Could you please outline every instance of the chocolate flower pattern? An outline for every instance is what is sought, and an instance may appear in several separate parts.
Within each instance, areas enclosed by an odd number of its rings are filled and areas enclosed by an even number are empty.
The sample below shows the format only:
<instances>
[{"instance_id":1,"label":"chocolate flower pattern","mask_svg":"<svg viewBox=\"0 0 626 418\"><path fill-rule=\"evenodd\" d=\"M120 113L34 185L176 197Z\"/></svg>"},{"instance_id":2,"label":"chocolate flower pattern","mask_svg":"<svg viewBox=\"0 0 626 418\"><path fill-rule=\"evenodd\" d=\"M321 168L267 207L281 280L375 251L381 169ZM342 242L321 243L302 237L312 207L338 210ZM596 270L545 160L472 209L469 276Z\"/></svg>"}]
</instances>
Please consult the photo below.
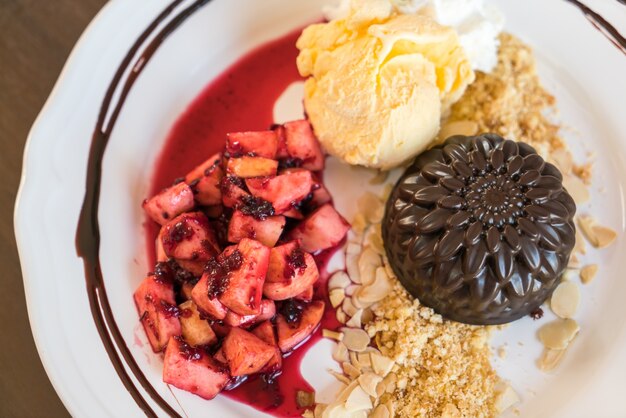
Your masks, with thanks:
<instances>
[{"instance_id":1,"label":"chocolate flower pattern","mask_svg":"<svg viewBox=\"0 0 626 418\"><path fill-rule=\"evenodd\" d=\"M530 145L503 139L493 133L474 137L455 136L419 156L398 182L387 204L383 232L385 247L394 271L406 289L423 303L449 319L465 323L485 325L511 322L535 310L548 298L559 283L575 243L575 226L573 220L576 209L574 201L563 187L561 174L555 166L544 161Z\"/></svg>"}]
</instances>

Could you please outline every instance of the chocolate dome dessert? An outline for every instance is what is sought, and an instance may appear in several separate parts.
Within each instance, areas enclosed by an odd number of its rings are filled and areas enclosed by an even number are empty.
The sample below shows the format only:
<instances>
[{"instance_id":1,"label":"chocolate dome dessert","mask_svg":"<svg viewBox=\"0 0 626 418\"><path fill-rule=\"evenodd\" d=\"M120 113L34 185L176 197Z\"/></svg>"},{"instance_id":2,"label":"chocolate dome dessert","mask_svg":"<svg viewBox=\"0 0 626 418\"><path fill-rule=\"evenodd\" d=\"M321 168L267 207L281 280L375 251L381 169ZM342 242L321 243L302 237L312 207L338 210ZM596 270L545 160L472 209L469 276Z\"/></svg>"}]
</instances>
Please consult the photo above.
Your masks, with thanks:
<instances>
[{"instance_id":1,"label":"chocolate dome dessert","mask_svg":"<svg viewBox=\"0 0 626 418\"><path fill-rule=\"evenodd\" d=\"M474 137L453 136L442 144L421 154L398 181L387 204L383 228L383 238L388 257L395 273L406 289L423 303L449 319L470 324L501 324L513 321L537 309L551 294L560 281L575 243L575 226L573 220L576 209L574 201L563 187L561 174L555 166L544 161L530 145L503 139L493 133Z\"/></svg>"}]
</instances>

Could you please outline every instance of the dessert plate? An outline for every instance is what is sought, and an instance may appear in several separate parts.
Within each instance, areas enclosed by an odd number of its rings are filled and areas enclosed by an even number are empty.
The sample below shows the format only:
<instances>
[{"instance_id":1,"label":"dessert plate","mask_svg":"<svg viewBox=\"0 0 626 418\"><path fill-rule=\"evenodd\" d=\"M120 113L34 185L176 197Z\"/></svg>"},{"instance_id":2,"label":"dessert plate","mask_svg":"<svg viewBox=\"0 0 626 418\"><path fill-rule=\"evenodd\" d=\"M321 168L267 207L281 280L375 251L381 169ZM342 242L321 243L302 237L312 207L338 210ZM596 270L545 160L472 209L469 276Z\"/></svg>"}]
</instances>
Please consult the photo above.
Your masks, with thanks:
<instances>
[{"instance_id":1,"label":"dessert plate","mask_svg":"<svg viewBox=\"0 0 626 418\"><path fill-rule=\"evenodd\" d=\"M140 416L149 409L162 417L168 414L148 393L154 390L178 415L194 417L239 417L264 416L261 412L221 397L209 402L161 383L161 359L151 353L139 324L132 294L147 268L140 202L146 197L154 161L172 124L203 87L250 49L320 18L324 1L288 2L277 0L155 0L149 1L113 0L104 8L82 36L30 134L25 154L23 177L15 211L15 227L24 278L30 321L40 355L56 390L73 416ZM595 164L592 202L580 208L621 233L616 245L601 253L588 255L585 261L601 264L601 275L584 290L582 308L577 319L582 329L558 371L551 375L541 374L533 364L541 351L534 334L538 326L526 318L497 333L493 346L508 344L507 360L495 359L496 368L522 396L521 415L531 417L617 417L626 415L623 393L626 382L626 288L620 255L626 252L623 234L626 227L626 119L624 114L626 58L618 43L607 40L610 34L591 24L575 3L563 0L499 1L507 20L506 28L535 47L542 81L557 97L563 133L579 158L587 158L592 151ZM84 263L76 254L75 235L84 195L92 135L99 120L105 128L115 123L102 163L102 185L98 212L101 236L100 262L105 285L85 281ZM368 187L370 172L350 168L331 158L324 179L335 197L337 209L350 220L355 212L354 202ZM320 401L333 399L333 380L324 369L333 366L330 343L324 340L310 350L303 363L303 374L319 391ZM131 55L128 68L119 74L124 79L138 77L131 90L115 89L109 99L126 99L119 112L100 113L104 98L121 62L138 39L157 48L152 56ZM588 6L611 19L614 26L626 29L626 10L622 3L587 1ZM276 108L278 118L291 119L301 115L299 88L294 85ZM119 331L121 345L105 346L96 324L103 336ZM126 344L133 361L112 362ZM144 386L129 367L134 363L147 379ZM101 323L93 319L107 316L103 290L107 295L111 316ZM152 41L158 32L169 34L162 43ZM341 267L339 257L330 266Z\"/></svg>"}]
</instances>

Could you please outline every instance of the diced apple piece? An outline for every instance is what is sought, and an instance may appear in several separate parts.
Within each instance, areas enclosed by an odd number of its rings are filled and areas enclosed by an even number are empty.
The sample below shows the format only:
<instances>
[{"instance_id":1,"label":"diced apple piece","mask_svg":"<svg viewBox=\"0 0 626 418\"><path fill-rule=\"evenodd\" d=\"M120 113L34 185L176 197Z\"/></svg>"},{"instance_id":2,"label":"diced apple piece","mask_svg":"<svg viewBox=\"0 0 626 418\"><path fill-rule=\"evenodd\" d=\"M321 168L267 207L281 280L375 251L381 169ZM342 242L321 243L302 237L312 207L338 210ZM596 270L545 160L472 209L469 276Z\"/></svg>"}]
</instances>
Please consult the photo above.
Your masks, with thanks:
<instances>
[{"instance_id":1,"label":"diced apple piece","mask_svg":"<svg viewBox=\"0 0 626 418\"><path fill-rule=\"evenodd\" d=\"M205 273L197 284L196 284L191 293L192 300L201 310L212 318L218 320L223 320L227 313L228 309L219 301L217 297L209 297L209 278L208 273Z\"/></svg>"},{"instance_id":2,"label":"diced apple piece","mask_svg":"<svg viewBox=\"0 0 626 418\"><path fill-rule=\"evenodd\" d=\"M273 130L276 134L277 138L277 148L276 159L284 159L289 158L288 150L287 149L286 134L284 126L280 125Z\"/></svg>"},{"instance_id":3,"label":"diced apple piece","mask_svg":"<svg viewBox=\"0 0 626 418\"><path fill-rule=\"evenodd\" d=\"M297 300L300 300L306 302L311 302L313 298L315 290L313 285L312 285L300 294L293 297Z\"/></svg>"},{"instance_id":4,"label":"diced apple piece","mask_svg":"<svg viewBox=\"0 0 626 418\"><path fill-rule=\"evenodd\" d=\"M260 314L263 285L267 273L270 249L259 242L248 238L243 238L236 247L243 260L240 269L230 272L226 287L218 297L220 301L227 307L239 315L256 315Z\"/></svg>"},{"instance_id":5,"label":"diced apple piece","mask_svg":"<svg viewBox=\"0 0 626 418\"><path fill-rule=\"evenodd\" d=\"M265 342L273 346L275 350L274 356L270 359L264 368L259 373L274 373L282 369L282 355L280 350L278 347L273 324L269 321L264 321L251 331L253 334Z\"/></svg>"},{"instance_id":6,"label":"diced apple piece","mask_svg":"<svg viewBox=\"0 0 626 418\"><path fill-rule=\"evenodd\" d=\"M226 337L232 328L232 327L223 323L217 322L213 322L212 327L214 331L219 338L223 338Z\"/></svg>"},{"instance_id":7,"label":"diced apple piece","mask_svg":"<svg viewBox=\"0 0 626 418\"><path fill-rule=\"evenodd\" d=\"M259 315L246 315L242 316L237 314L232 311L228 311L224 323L232 327L247 327L256 323L270 319L274 317L276 313L276 309L274 301L266 299L263 299L261 303L261 310Z\"/></svg>"},{"instance_id":8,"label":"diced apple piece","mask_svg":"<svg viewBox=\"0 0 626 418\"><path fill-rule=\"evenodd\" d=\"M275 159L278 146L278 138L276 132L272 131L260 131L258 132L245 132L229 133L227 136L226 150L231 158L238 157L249 154L253 154L257 156L270 159Z\"/></svg>"},{"instance_id":9,"label":"diced apple piece","mask_svg":"<svg viewBox=\"0 0 626 418\"><path fill-rule=\"evenodd\" d=\"M181 260L180 259L176 261L180 267L194 275L196 277L201 277L204 272L204 268L207 261L199 260L201 261Z\"/></svg>"},{"instance_id":10,"label":"diced apple piece","mask_svg":"<svg viewBox=\"0 0 626 418\"><path fill-rule=\"evenodd\" d=\"M259 372L268 362L273 356L275 351L273 346L265 342L253 334L240 328L232 328L230 332L224 340L222 347L223 353L227 361L232 376L241 376L253 374Z\"/></svg>"},{"instance_id":11,"label":"diced apple piece","mask_svg":"<svg viewBox=\"0 0 626 418\"><path fill-rule=\"evenodd\" d=\"M314 301L303 309L299 320L290 324L283 315L278 314L276 321L278 337L278 346L284 354L294 349L308 339L318 326L321 321L324 311L325 305L323 301Z\"/></svg>"},{"instance_id":12,"label":"diced apple piece","mask_svg":"<svg viewBox=\"0 0 626 418\"><path fill-rule=\"evenodd\" d=\"M298 172L292 172L269 178L247 179L246 184L253 195L259 197L272 203L275 210L275 214L281 214L291 209L296 204L309 195L313 184L311 173L308 171L300 171Z\"/></svg>"},{"instance_id":13,"label":"diced apple piece","mask_svg":"<svg viewBox=\"0 0 626 418\"><path fill-rule=\"evenodd\" d=\"M185 183L189 184L196 180L200 179L205 176L212 172L214 168L220 166L222 161L222 153L217 153L206 160L201 164L196 167L185 176Z\"/></svg>"},{"instance_id":14,"label":"diced apple piece","mask_svg":"<svg viewBox=\"0 0 626 418\"><path fill-rule=\"evenodd\" d=\"M221 164L222 158L222 154L217 154L196 168L186 176L186 180L194 192L196 201L201 205L208 206L221 204L221 195L220 184L224 174Z\"/></svg>"},{"instance_id":15,"label":"diced apple piece","mask_svg":"<svg viewBox=\"0 0 626 418\"><path fill-rule=\"evenodd\" d=\"M323 153L319 143L313 132L312 128L309 122L304 119L299 121L289 122L284 125L286 137L287 152L291 158L295 158L302 161L301 167L313 171L320 171L324 169L325 162Z\"/></svg>"},{"instance_id":16,"label":"diced apple piece","mask_svg":"<svg viewBox=\"0 0 626 418\"><path fill-rule=\"evenodd\" d=\"M318 183L314 187L314 191L312 192L313 196L310 202L310 206L316 208L321 206L332 201L332 197L326 187L322 183Z\"/></svg>"},{"instance_id":17,"label":"diced apple piece","mask_svg":"<svg viewBox=\"0 0 626 418\"><path fill-rule=\"evenodd\" d=\"M211 345L217 342L217 337L207 320L202 318L201 315L193 301L187 301L179 306L180 312L180 321L182 329L182 334L186 342L193 346Z\"/></svg>"},{"instance_id":18,"label":"diced apple piece","mask_svg":"<svg viewBox=\"0 0 626 418\"><path fill-rule=\"evenodd\" d=\"M173 219L163 227L162 240L164 250L167 256L173 258L180 260L206 261L218 254L220 250L215 234L205 215L199 211L192 213L185 213Z\"/></svg>"},{"instance_id":19,"label":"diced apple piece","mask_svg":"<svg viewBox=\"0 0 626 418\"><path fill-rule=\"evenodd\" d=\"M230 376L225 367L221 365L203 350L191 347L182 341L172 338L169 341L165 355L163 373L163 381L176 387L183 390L188 391L208 400L215 398L216 395L221 392L230 380Z\"/></svg>"},{"instance_id":20,"label":"diced apple piece","mask_svg":"<svg viewBox=\"0 0 626 418\"><path fill-rule=\"evenodd\" d=\"M179 319L177 317L177 310L173 287L173 283L157 281L154 276L148 276L140 285L134 293L134 298L141 322L144 328L152 348L154 352L161 352L172 336L177 336L181 334L181 327Z\"/></svg>"},{"instance_id":21,"label":"diced apple piece","mask_svg":"<svg viewBox=\"0 0 626 418\"><path fill-rule=\"evenodd\" d=\"M224 355L222 347L220 347L217 352L216 351L213 357L213 358L220 363L227 365L227 360L225 356Z\"/></svg>"},{"instance_id":22,"label":"diced apple piece","mask_svg":"<svg viewBox=\"0 0 626 418\"><path fill-rule=\"evenodd\" d=\"M244 197L250 195L241 187L245 187L245 183L240 179L236 177L231 176L227 176L223 178L220 186L222 195L222 201L223 205L230 208L235 207L241 204Z\"/></svg>"},{"instance_id":23,"label":"diced apple piece","mask_svg":"<svg viewBox=\"0 0 626 418\"><path fill-rule=\"evenodd\" d=\"M163 247L163 241L162 243L164 229L162 228L161 228L155 242L155 246L156 260L158 262L164 262L168 261L169 258L165 252L165 251Z\"/></svg>"},{"instance_id":24,"label":"diced apple piece","mask_svg":"<svg viewBox=\"0 0 626 418\"><path fill-rule=\"evenodd\" d=\"M350 227L349 223L329 204L325 204L310 215L295 228L291 232L289 237L294 240L298 240L305 251L312 253L333 247L339 244L344 238Z\"/></svg>"},{"instance_id":25,"label":"diced apple piece","mask_svg":"<svg viewBox=\"0 0 626 418\"><path fill-rule=\"evenodd\" d=\"M267 158L245 156L238 158L232 158L228 160L227 167L227 173L241 178L267 177L276 175L278 167L278 162Z\"/></svg>"},{"instance_id":26,"label":"diced apple piece","mask_svg":"<svg viewBox=\"0 0 626 418\"><path fill-rule=\"evenodd\" d=\"M270 262L267 277L263 291L265 297L274 300L285 300L295 297L305 291L315 283L319 277L319 272L314 259L310 254L303 251L295 241L284 245L273 248L270 254Z\"/></svg>"},{"instance_id":27,"label":"diced apple piece","mask_svg":"<svg viewBox=\"0 0 626 418\"><path fill-rule=\"evenodd\" d=\"M241 211L235 211L230 221L228 231L228 241L234 243L238 243L244 238L256 239L267 247L273 247L279 239L285 227L286 221L285 216L272 216L268 217L264 220L258 220L251 216L244 215Z\"/></svg>"},{"instance_id":28,"label":"diced apple piece","mask_svg":"<svg viewBox=\"0 0 626 418\"><path fill-rule=\"evenodd\" d=\"M186 183L179 183L162 191L154 197L147 199L143 202L143 207L150 218L159 224L163 225L182 213L192 210L195 205L193 193L192 189Z\"/></svg>"}]
</instances>

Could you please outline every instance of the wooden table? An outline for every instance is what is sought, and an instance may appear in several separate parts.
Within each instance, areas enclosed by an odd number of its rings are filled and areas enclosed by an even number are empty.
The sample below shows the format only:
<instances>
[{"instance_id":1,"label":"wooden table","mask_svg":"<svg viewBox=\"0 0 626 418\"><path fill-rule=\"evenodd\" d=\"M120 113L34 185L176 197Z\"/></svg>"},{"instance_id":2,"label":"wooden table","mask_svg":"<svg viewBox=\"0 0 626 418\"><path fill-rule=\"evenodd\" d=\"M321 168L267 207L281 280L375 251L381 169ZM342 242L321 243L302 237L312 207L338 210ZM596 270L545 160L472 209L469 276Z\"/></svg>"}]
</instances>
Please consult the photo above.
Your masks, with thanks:
<instances>
[{"instance_id":1,"label":"wooden table","mask_svg":"<svg viewBox=\"0 0 626 418\"><path fill-rule=\"evenodd\" d=\"M0 0L0 179L0 206L3 215L0 219L0 263L2 270L0 281L0 339L2 347L0 351L0 417L15 418L31 417L42 418L66 417L70 416L56 394L43 368L35 347L28 320L20 268L13 231L13 208L20 177L23 150L28 131L50 92L71 49L86 26L106 0Z\"/></svg>"}]
</instances>

